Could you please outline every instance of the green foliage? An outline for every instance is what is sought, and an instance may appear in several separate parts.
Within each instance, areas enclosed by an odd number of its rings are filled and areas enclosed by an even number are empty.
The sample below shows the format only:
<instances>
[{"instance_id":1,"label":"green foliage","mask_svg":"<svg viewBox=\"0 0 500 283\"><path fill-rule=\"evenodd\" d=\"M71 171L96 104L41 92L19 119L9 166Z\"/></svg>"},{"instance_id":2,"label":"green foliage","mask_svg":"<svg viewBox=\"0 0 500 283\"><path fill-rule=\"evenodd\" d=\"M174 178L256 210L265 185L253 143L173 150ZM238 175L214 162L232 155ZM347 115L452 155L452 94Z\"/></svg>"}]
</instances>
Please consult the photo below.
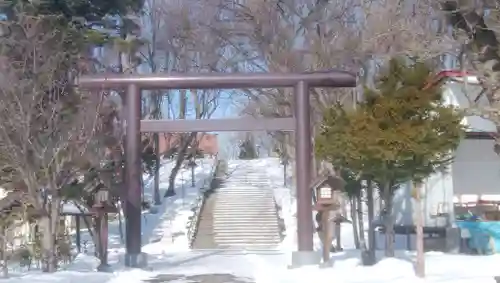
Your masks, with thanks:
<instances>
[{"instance_id":1,"label":"green foliage","mask_svg":"<svg viewBox=\"0 0 500 283\"><path fill-rule=\"evenodd\" d=\"M462 117L460 113L450 106L443 105L440 86L427 84L433 72L424 63L416 62L409 63L400 59L394 59L389 62L388 67L378 80L375 89L365 88L365 100L357 105L356 109L346 109L341 105L334 105L325 111L321 130L316 138L316 155L337 166L372 176L381 183L392 184L411 179L423 179L433 172L445 168L451 160L449 153L457 147L464 133L464 128L461 124Z\"/></svg>"},{"instance_id":2,"label":"green foliage","mask_svg":"<svg viewBox=\"0 0 500 283\"><path fill-rule=\"evenodd\" d=\"M135 20L128 15L140 13L145 0L81 0L47 1L11 0L3 1L0 10L6 18L6 22L15 23L29 17L40 22L44 22L44 33L63 34L61 42L63 43L68 54L74 56L73 60L68 60L68 64L82 57L78 57L80 52L87 52L90 46L101 46L108 44L119 50L136 51L143 45L143 41L135 38L128 40L122 39L123 34L131 33L135 35L140 28ZM23 28L10 28L10 36ZM140 60L134 57L135 61Z\"/></svg>"},{"instance_id":3,"label":"green foliage","mask_svg":"<svg viewBox=\"0 0 500 283\"><path fill-rule=\"evenodd\" d=\"M344 190L350 198L357 197L359 197L361 192L363 188L360 176L354 172L346 168L342 168L340 171L340 176L345 182L344 186Z\"/></svg>"},{"instance_id":4,"label":"green foliage","mask_svg":"<svg viewBox=\"0 0 500 283\"><path fill-rule=\"evenodd\" d=\"M118 15L123 15L132 12L139 12L144 4L144 0L69 0L59 1L51 0L47 1L12 0L4 1L7 5L3 9L7 14L11 14L15 12L15 7L30 5L31 11L34 15L55 15L60 16L68 22L74 21L79 18L84 19L88 23L101 21L105 16Z\"/></svg>"},{"instance_id":5,"label":"green foliage","mask_svg":"<svg viewBox=\"0 0 500 283\"><path fill-rule=\"evenodd\" d=\"M258 156L254 143L249 139L244 141L243 142L240 146L240 150L238 158L241 159L254 159L258 158Z\"/></svg>"}]
</instances>

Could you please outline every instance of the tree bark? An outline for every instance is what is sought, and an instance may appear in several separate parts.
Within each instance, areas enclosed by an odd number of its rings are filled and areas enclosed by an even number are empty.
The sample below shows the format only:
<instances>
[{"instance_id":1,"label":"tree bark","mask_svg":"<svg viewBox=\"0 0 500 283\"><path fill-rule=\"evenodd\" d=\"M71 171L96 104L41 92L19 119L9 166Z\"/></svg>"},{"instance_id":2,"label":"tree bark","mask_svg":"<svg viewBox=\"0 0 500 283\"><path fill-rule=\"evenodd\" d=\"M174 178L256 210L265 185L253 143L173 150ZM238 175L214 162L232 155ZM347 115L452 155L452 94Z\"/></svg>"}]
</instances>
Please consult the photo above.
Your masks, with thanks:
<instances>
[{"instance_id":1,"label":"tree bark","mask_svg":"<svg viewBox=\"0 0 500 283\"><path fill-rule=\"evenodd\" d=\"M385 234L385 257L394 257L394 223L392 209L392 203L391 182L387 182L383 185L383 189L385 208L384 206L385 212L384 218Z\"/></svg>"},{"instance_id":2,"label":"tree bark","mask_svg":"<svg viewBox=\"0 0 500 283\"><path fill-rule=\"evenodd\" d=\"M357 207L355 198L353 197L351 197L349 201L350 201L350 207L351 205L350 214L352 222L351 223L353 231L353 235L355 247L356 249L360 249L360 241L359 237L358 224L356 211Z\"/></svg>"},{"instance_id":3,"label":"tree bark","mask_svg":"<svg viewBox=\"0 0 500 283\"><path fill-rule=\"evenodd\" d=\"M3 277L6 278L8 277L8 271L7 252L7 245L5 236L6 234L6 229L4 225L6 225L4 223L0 223L0 257L2 273Z\"/></svg>"},{"instance_id":4,"label":"tree bark","mask_svg":"<svg viewBox=\"0 0 500 283\"><path fill-rule=\"evenodd\" d=\"M165 191L164 197L170 197L175 195L175 180L178 173L181 168L183 162L187 151L187 147L191 144L191 139L184 134L181 134L180 137L175 164L170 173L169 180L169 185L166 192ZM186 90L180 90L179 95L179 119L185 119L187 110L187 94ZM192 137L192 134L188 135Z\"/></svg>"},{"instance_id":5,"label":"tree bark","mask_svg":"<svg viewBox=\"0 0 500 283\"><path fill-rule=\"evenodd\" d=\"M46 206L46 214L42 215L40 221L42 237L41 241L42 255L42 270L45 272L55 272L57 268L56 247L56 243L58 231L59 222L60 218L60 204L61 200L54 194L52 194L52 198L50 202Z\"/></svg>"},{"instance_id":6,"label":"tree bark","mask_svg":"<svg viewBox=\"0 0 500 283\"><path fill-rule=\"evenodd\" d=\"M361 194L356 197L357 209L358 222L359 226L359 231L360 247L362 251L366 251L367 249L365 237L364 220L363 209L361 197Z\"/></svg>"},{"instance_id":7,"label":"tree bark","mask_svg":"<svg viewBox=\"0 0 500 283\"><path fill-rule=\"evenodd\" d=\"M120 241L122 245L124 242L123 224L122 215L123 211L121 206L121 202L119 201L117 202L118 214L117 212L118 216L119 227Z\"/></svg>"},{"instance_id":8,"label":"tree bark","mask_svg":"<svg viewBox=\"0 0 500 283\"><path fill-rule=\"evenodd\" d=\"M55 246L55 234L52 228L51 220L49 216L43 216L40 220L40 225L42 236L41 242L42 250L42 270L45 272L55 272L54 260L55 254L54 256Z\"/></svg>"},{"instance_id":9,"label":"tree bark","mask_svg":"<svg viewBox=\"0 0 500 283\"><path fill-rule=\"evenodd\" d=\"M413 186L412 190L414 191L415 209L416 238L416 250L417 254L416 261L416 269L415 269L417 277L421 278L425 277L425 264L424 245L423 222L422 208L421 197L421 187L419 183L412 182Z\"/></svg>"},{"instance_id":10,"label":"tree bark","mask_svg":"<svg viewBox=\"0 0 500 283\"><path fill-rule=\"evenodd\" d=\"M154 141L155 155L155 161L154 184L154 204L156 205L160 205L161 203L160 188L159 190L160 180L160 173L159 175L161 163L160 150L160 142L159 135L158 133L154 133L153 137Z\"/></svg>"},{"instance_id":11,"label":"tree bark","mask_svg":"<svg viewBox=\"0 0 500 283\"><path fill-rule=\"evenodd\" d=\"M374 221L374 205L373 188L373 184L372 182L369 178L367 181L367 198L368 220L368 246L370 259L371 259L373 263L375 260L376 241L375 236L375 228L373 223Z\"/></svg>"},{"instance_id":12,"label":"tree bark","mask_svg":"<svg viewBox=\"0 0 500 283\"><path fill-rule=\"evenodd\" d=\"M174 167L173 167L169 177L169 185L164 197L168 197L176 195L175 194L175 181L176 177L182 166L183 161L185 160L185 156L187 152L188 147L192 142L192 140L196 137L197 133L196 132L190 134L182 141L180 150L179 150Z\"/></svg>"}]
</instances>

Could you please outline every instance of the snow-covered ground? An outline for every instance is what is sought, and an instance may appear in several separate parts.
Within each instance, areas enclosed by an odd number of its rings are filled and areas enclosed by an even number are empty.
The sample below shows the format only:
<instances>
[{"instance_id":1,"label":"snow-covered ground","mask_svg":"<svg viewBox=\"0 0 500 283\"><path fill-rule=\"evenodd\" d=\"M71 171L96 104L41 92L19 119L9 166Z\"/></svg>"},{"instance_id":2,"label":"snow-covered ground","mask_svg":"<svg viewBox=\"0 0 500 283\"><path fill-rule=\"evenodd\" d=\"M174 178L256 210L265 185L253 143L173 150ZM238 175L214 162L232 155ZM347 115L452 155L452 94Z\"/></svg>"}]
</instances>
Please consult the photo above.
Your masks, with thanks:
<instances>
[{"instance_id":1,"label":"snow-covered ground","mask_svg":"<svg viewBox=\"0 0 500 283\"><path fill-rule=\"evenodd\" d=\"M185 238L175 236L184 233L191 202L195 200L198 193L196 188L191 188L189 176L186 171L184 185L185 193L181 194L182 182L181 173L177 183L177 197L165 201L157 215L146 215L144 239L157 239L159 234L163 235L162 240L144 245L143 250L149 254L149 270L126 269L118 261L123 251L120 243L111 249L110 259L115 273L99 273L94 271L98 263L93 257L82 255L66 270L52 274L26 273L4 281L10 283L38 282L137 283L153 278L158 282L216 282L189 279L185 276L203 274L232 274L244 281L260 283L302 283L328 281L351 283L358 282L386 283L437 282L479 283L494 282L493 276L500 275L500 255L482 256L449 255L438 253L426 253L427 278L419 281L414 275L413 266L414 253L398 252L396 258L382 259L372 267L361 267L359 252L354 249L351 224L347 224L342 227L343 244L345 252L339 253L332 256L334 264L332 268L322 268L312 266L295 269L288 269L290 252L296 249L296 222L294 217L296 201L289 189L283 186L283 168L277 159L262 159L261 165L267 168L275 193L276 201L282 208L281 214L287 227L286 237L281 247L281 251L264 253L251 253L235 251L188 251ZM200 166L197 172L200 181L207 174L210 166ZM165 189L169 168L166 164L162 170L162 188ZM315 244L319 248L319 241L315 238ZM235 281L216 281L230 283ZM182 199L184 194L184 207Z\"/></svg>"}]
</instances>

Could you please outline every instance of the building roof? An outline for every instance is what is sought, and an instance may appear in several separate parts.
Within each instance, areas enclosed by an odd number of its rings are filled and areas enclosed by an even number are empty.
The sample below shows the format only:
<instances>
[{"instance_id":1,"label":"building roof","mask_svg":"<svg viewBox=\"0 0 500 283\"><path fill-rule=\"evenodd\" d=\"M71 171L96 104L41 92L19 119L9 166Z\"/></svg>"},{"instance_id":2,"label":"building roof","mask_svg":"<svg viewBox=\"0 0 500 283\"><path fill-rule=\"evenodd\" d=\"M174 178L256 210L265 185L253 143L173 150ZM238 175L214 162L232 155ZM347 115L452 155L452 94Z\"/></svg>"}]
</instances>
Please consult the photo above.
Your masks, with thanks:
<instances>
[{"instance_id":1,"label":"building roof","mask_svg":"<svg viewBox=\"0 0 500 283\"><path fill-rule=\"evenodd\" d=\"M193 144L197 142L198 149L207 154L215 155L219 152L218 143L218 138L217 134L202 133L198 133L196 138L197 139L193 140ZM174 148L178 146L180 138L183 135L179 133L167 133L159 135L160 139L160 152L165 153Z\"/></svg>"},{"instance_id":2,"label":"building roof","mask_svg":"<svg viewBox=\"0 0 500 283\"><path fill-rule=\"evenodd\" d=\"M336 190L342 190L345 183L343 179L338 177L331 176L327 176L325 177L321 177L317 179L312 183L311 188L313 190L318 188L326 184L332 188Z\"/></svg>"}]
</instances>

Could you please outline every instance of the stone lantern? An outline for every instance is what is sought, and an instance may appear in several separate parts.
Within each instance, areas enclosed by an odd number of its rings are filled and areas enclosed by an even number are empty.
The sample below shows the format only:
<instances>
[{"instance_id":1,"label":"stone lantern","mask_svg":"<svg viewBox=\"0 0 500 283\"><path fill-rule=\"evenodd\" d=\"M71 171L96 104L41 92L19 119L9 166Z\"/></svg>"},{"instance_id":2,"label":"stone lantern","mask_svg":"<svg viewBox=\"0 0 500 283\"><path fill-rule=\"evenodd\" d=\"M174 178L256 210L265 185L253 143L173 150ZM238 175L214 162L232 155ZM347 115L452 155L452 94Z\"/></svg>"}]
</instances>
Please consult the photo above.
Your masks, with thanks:
<instances>
[{"instance_id":1,"label":"stone lantern","mask_svg":"<svg viewBox=\"0 0 500 283\"><path fill-rule=\"evenodd\" d=\"M343 179L339 177L329 176L318 179L311 187L315 197L315 208L318 212L317 216L318 232L323 243L323 264L327 265L330 264L330 248L333 236L331 232L330 223L330 217L331 211L336 210L340 208L340 193L341 195L345 183Z\"/></svg>"},{"instance_id":2,"label":"stone lantern","mask_svg":"<svg viewBox=\"0 0 500 283\"><path fill-rule=\"evenodd\" d=\"M98 236L99 236L99 240L98 247L100 264L97 269L99 271L106 272L110 272L111 268L108 262L108 213L115 213L117 210L112 201L111 195L107 187L99 183L94 192L94 204L92 208L95 216Z\"/></svg>"}]
</instances>

